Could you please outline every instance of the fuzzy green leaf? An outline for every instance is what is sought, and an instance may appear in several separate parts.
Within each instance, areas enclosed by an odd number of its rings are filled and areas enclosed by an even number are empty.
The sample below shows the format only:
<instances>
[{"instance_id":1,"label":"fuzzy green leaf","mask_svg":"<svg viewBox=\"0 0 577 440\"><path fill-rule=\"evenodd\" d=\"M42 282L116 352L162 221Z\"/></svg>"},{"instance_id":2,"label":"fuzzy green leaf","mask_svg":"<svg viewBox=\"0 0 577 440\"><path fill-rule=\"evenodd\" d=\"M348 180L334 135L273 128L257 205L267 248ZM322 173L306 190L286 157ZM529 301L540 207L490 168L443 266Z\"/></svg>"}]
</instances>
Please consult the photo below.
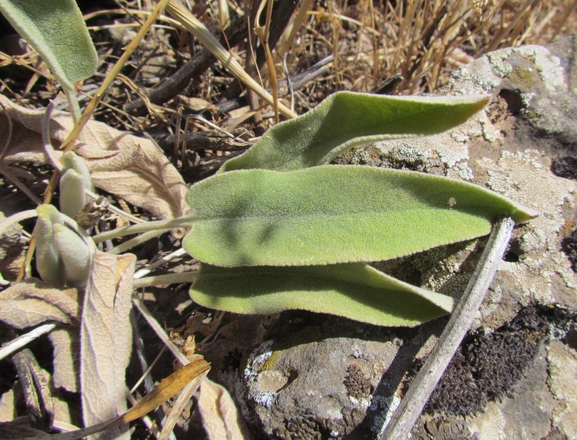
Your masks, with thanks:
<instances>
[{"instance_id":1,"label":"fuzzy green leaf","mask_svg":"<svg viewBox=\"0 0 577 440\"><path fill-rule=\"evenodd\" d=\"M36 240L36 268L42 279L55 287L62 288L65 284L65 270L63 261L54 240L53 225L63 223L62 215L53 205L45 204L37 207L38 218L34 230L33 235Z\"/></svg>"},{"instance_id":2,"label":"fuzzy green leaf","mask_svg":"<svg viewBox=\"0 0 577 440\"><path fill-rule=\"evenodd\" d=\"M74 287L83 288L88 282L90 267L90 251L88 247L78 234L61 224L53 224L54 242L58 250L64 266L65 272L66 285Z\"/></svg>"},{"instance_id":3,"label":"fuzzy green leaf","mask_svg":"<svg viewBox=\"0 0 577 440\"><path fill-rule=\"evenodd\" d=\"M81 175L73 169L67 169L59 180L60 200L60 211L69 217L74 218L86 204L86 198L84 181Z\"/></svg>"},{"instance_id":4,"label":"fuzzy green leaf","mask_svg":"<svg viewBox=\"0 0 577 440\"><path fill-rule=\"evenodd\" d=\"M73 89L75 82L88 77L93 74L97 66L98 56L90 37L80 10L74 0L1 0L0 5L0 10L16 30L41 56L61 84L67 89Z\"/></svg>"},{"instance_id":5,"label":"fuzzy green leaf","mask_svg":"<svg viewBox=\"0 0 577 440\"><path fill-rule=\"evenodd\" d=\"M272 267L268 266L229 268L217 267L203 264L191 289L191 296L195 302L207 307L239 313L269 314L291 309L299 309L336 315L371 324L389 326L414 326L452 311L453 299L447 296L418 288L388 276L362 262L336 265L297 267Z\"/></svg>"},{"instance_id":6,"label":"fuzzy green leaf","mask_svg":"<svg viewBox=\"0 0 577 440\"><path fill-rule=\"evenodd\" d=\"M411 172L358 166L337 166L329 165L288 172L261 170L242 170L216 175L193 186L187 194L187 201L194 211L194 226L183 242L186 251L200 261L223 267L248 266L320 265L350 262L384 260L414 253L436 246L474 238L488 234L492 223L498 216L509 215L517 222L528 221L534 214L503 197L474 185L442 177Z\"/></svg>"},{"instance_id":7,"label":"fuzzy green leaf","mask_svg":"<svg viewBox=\"0 0 577 440\"><path fill-rule=\"evenodd\" d=\"M483 96L427 97L408 96L398 97L373 95L348 92L340 92L330 96L315 108L302 116L272 127L255 145L242 155L226 162L219 172L252 168L286 171L327 164L335 157L356 145L380 140L395 139L412 136L437 134L463 123L486 104L490 97Z\"/></svg>"}]
</instances>

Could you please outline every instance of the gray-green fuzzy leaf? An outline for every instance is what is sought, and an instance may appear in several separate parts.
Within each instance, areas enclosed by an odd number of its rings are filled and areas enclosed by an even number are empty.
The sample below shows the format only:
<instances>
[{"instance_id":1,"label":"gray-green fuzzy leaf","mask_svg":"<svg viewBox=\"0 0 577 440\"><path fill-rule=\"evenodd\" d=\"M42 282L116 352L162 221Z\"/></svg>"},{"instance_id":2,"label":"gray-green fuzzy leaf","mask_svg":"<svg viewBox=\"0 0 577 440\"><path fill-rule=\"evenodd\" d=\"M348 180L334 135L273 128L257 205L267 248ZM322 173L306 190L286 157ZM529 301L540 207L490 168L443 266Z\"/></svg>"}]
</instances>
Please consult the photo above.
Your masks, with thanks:
<instances>
[{"instance_id":1,"label":"gray-green fuzzy leaf","mask_svg":"<svg viewBox=\"0 0 577 440\"><path fill-rule=\"evenodd\" d=\"M85 205L86 201L85 187L83 177L73 169L67 169L59 180L60 198L60 211L71 218L75 218L76 216Z\"/></svg>"},{"instance_id":2,"label":"gray-green fuzzy leaf","mask_svg":"<svg viewBox=\"0 0 577 440\"><path fill-rule=\"evenodd\" d=\"M53 225L63 223L62 215L54 206L47 204L36 207L38 217L33 234L37 242L36 257L36 268L42 279L46 282L56 287L60 288L65 286L65 273L64 264L54 240Z\"/></svg>"},{"instance_id":3,"label":"gray-green fuzzy leaf","mask_svg":"<svg viewBox=\"0 0 577 440\"><path fill-rule=\"evenodd\" d=\"M350 263L337 265L297 267L272 267L268 266L229 268L216 267L203 264L191 289L191 296L195 302L207 307L239 313L271 314L291 309L299 309L332 314L367 323L386 326L414 326L452 311L453 299L447 296L415 287L390 277L363 263Z\"/></svg>"},{"instance_id":4,"label":"gray-green fuzzy leaf","mask_svg":"<svg viewBox=\"0 0 577 440\"><path fill-rule=\"evenodd\" d=\"M75 82L88 77L92 75L97 67L98 57L79 8L74 0L1 0L0 5L0 10L17 31L42 57L60 83L67 89L73 89Z\"/></svg>"},{"instance_id":5,"label":"gray-green fuzzy leaf","mask_svg":"<svg viewBox=\"0 0 577 440\"><path fill-rule=\"evenodd\" d=\"M63 165L64 169L72 169L78 173L82 178L83 183L85 188L91 191L94 191L94 188L90 172L84 160L73 151L65 152L62 157L63 161Z\"/></svg>"},{"instance_id":6,"label":"gray-green fuzzy leaf","mask_svg":"<svg viewBox=\"0 0 577 440\"><path fill-rule=\"evenodd\" d=\"M72 230L61 224L53 224L54 241L64 265L65 273L66 285L74 287L83 288L88 281L90 266L90 252L85 242Z\"/></svg>"},{"instance_id":7,"label":"gray-green fuzzy leaf","mask_svg":"<svg viewBox=\"0 0 577 440\"><path fill-rule=\"evenodd\" d=\"M255 145L242 155L226 162L219 172L255 168L286 171L327 164L335 157L356 145L380 140L395 139L412 136L437 134L464 122L486 104L490 97L484 96L426 97L409 96L397 97L362 94L350 92L340 92L330 96L314 109L295 119L279 124L270 129Z\"/></svg>"},{"instance_id":8,"label":"gray-green fuzzy leaf","mask_svg":"<svg viewBox=\"0 0 577 440\"><path fill-rule=\"evenodd\" d=\"M183 242L186 251L200 261L223 267L248 266L320 265L352 262L384 260L410 254L441 245L473 238L488 234L493 221L500 216L509 215L517 222L528 221L535 214L505 198L475 185L436 176L403 171L357 166L334 166L330 165L289 172L261 170L239 170L216 175L193 186L187 194L187 201L194 211L194 226Z\"/></svg>"}]
</instances>

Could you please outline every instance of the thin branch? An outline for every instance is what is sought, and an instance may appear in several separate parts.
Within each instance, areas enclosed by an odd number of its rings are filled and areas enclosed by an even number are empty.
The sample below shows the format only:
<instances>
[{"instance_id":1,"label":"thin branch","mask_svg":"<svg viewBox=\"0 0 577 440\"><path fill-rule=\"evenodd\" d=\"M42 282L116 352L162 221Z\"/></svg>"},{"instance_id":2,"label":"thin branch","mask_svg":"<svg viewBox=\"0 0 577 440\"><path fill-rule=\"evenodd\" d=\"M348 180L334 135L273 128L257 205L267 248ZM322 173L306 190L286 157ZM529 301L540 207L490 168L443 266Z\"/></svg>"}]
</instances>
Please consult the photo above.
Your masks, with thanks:
<instances>
[{"instance_id":1,"label":"thin branch","mask_svg":"<svg viewBox=\"0 0 577 440\"><path fill-rule=\"evenodd\" d=\"M170 254L164 256L160 258L154 262L148 265L148 267L139 270L134 274L134 278L138 279L142 278L155 270L159 267L175 258L181 257L186 254L185 248L180 248Z\"/></svg>"},{"instance_id":2,"label":"thin branch","mask_svg":"<svg viewBox=\"0 0 577 440\"><path fill-rule=\"evenodd\" d=\"M22 348L39 337L43 335L52 331L59 324L52 322L50 323L44 324L23 335L20 336L6 344L0 348L0 360L1 360Z\"/></svg>"},{"instance_id":3,"label":"thin branch","mask_svg":"<svg viewBox=\"0 0 577 440\"><path fill-rule=\"evenodd\" d=\"M179 362L183 365L185 365L189 363L188 359L172 341L164 329L152 315L141 299L134 294L132 300L134 306L138 309L141 314L156 334L172 353Z\"/></svg>"},{"instance_id":4,"label":"thin branch","mask_svg":"<svg viewBox=\"0 0 577 440\"><path fill-rule=\"evenodd\" d=\"M474 318L493 279L509 242L514 226L514 221L510 218L506 218L495 223L486 247L467 287L440 338L417 375L386 428L380 435L380 440L406 440L409 436L411 430L465 335L470 327Z\"/></svg>"}]
</instances>

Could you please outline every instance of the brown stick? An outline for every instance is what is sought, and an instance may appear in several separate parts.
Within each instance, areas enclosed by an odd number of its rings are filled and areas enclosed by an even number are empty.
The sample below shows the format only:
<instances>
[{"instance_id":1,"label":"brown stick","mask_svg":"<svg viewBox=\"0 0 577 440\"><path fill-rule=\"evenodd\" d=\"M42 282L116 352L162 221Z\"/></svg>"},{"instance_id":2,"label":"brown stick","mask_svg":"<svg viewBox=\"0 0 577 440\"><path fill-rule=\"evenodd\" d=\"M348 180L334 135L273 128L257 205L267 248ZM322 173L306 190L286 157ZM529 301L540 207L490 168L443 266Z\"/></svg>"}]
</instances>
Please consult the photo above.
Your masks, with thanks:
<instances>
[{"instance_id":1,"label":"brown stick","mask_svg":"<svg viewBox=\"0 0 577 440\"><path fill-rule=\"evenodd\" d=\"M150 101L155 104L163 104L176 96L184 90L193 79L197 78L215 63L216 59L208 49L202 49L189 61L159 86L151 90L147 95ZM231 48L237 45L244 39L246 33L246 22L244 18L237 18L227 29L225 33L226 37L219 35L219 41L224 45L226 41ZM139 98L126 105L124 110L131 115L142 115L146 114L147 108L143 100Z\"/></svg>"}]
</instances>

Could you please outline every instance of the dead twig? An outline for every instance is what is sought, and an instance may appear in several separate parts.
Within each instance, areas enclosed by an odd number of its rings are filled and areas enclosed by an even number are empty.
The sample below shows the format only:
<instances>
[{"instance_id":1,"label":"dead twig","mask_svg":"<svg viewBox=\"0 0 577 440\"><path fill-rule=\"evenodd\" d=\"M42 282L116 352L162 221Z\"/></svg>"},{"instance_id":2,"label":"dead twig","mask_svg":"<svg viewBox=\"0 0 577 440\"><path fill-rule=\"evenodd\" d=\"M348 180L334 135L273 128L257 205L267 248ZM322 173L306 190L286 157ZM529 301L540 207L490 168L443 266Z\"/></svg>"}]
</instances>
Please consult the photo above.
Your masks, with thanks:
<instances>
[{"instance_id":1,"label":"dead twig","mask_svg":"<svg viewBox=\"0 0 577 440\"><path fill-rule=\"evenodd\" d=\"M172 99L184 90L193 79L197 78L213 64L216 62L216 57L207 49L202 49L189 61L161 84L148 92L147 95L148 99L151 103L159 105ZM237 45L245 38L246 23L244 18L237 18L227 29L224 38L220 34L218 38L222 45L226 41L232 48ZM140 98L131 102L125 106L125 111L132 115L140 116L146 114L147 107L145 101Z\"/></svg>"},{"instance_id":2,"label":"dead twig","mask_svg":"<svg viewBox=\"0 0 577 440\"><path fill-rule=\"evenodd\" d=\"M380 435L380 440L406 440L412 428L465 335L469 329L476 315L486 293L494 277L510 239L514 226L514 221L510 218L505 218L494 224L489 240L478 264L466 289L438 341L419 372L386 428Z\"/></svg>"}]
</instances>

